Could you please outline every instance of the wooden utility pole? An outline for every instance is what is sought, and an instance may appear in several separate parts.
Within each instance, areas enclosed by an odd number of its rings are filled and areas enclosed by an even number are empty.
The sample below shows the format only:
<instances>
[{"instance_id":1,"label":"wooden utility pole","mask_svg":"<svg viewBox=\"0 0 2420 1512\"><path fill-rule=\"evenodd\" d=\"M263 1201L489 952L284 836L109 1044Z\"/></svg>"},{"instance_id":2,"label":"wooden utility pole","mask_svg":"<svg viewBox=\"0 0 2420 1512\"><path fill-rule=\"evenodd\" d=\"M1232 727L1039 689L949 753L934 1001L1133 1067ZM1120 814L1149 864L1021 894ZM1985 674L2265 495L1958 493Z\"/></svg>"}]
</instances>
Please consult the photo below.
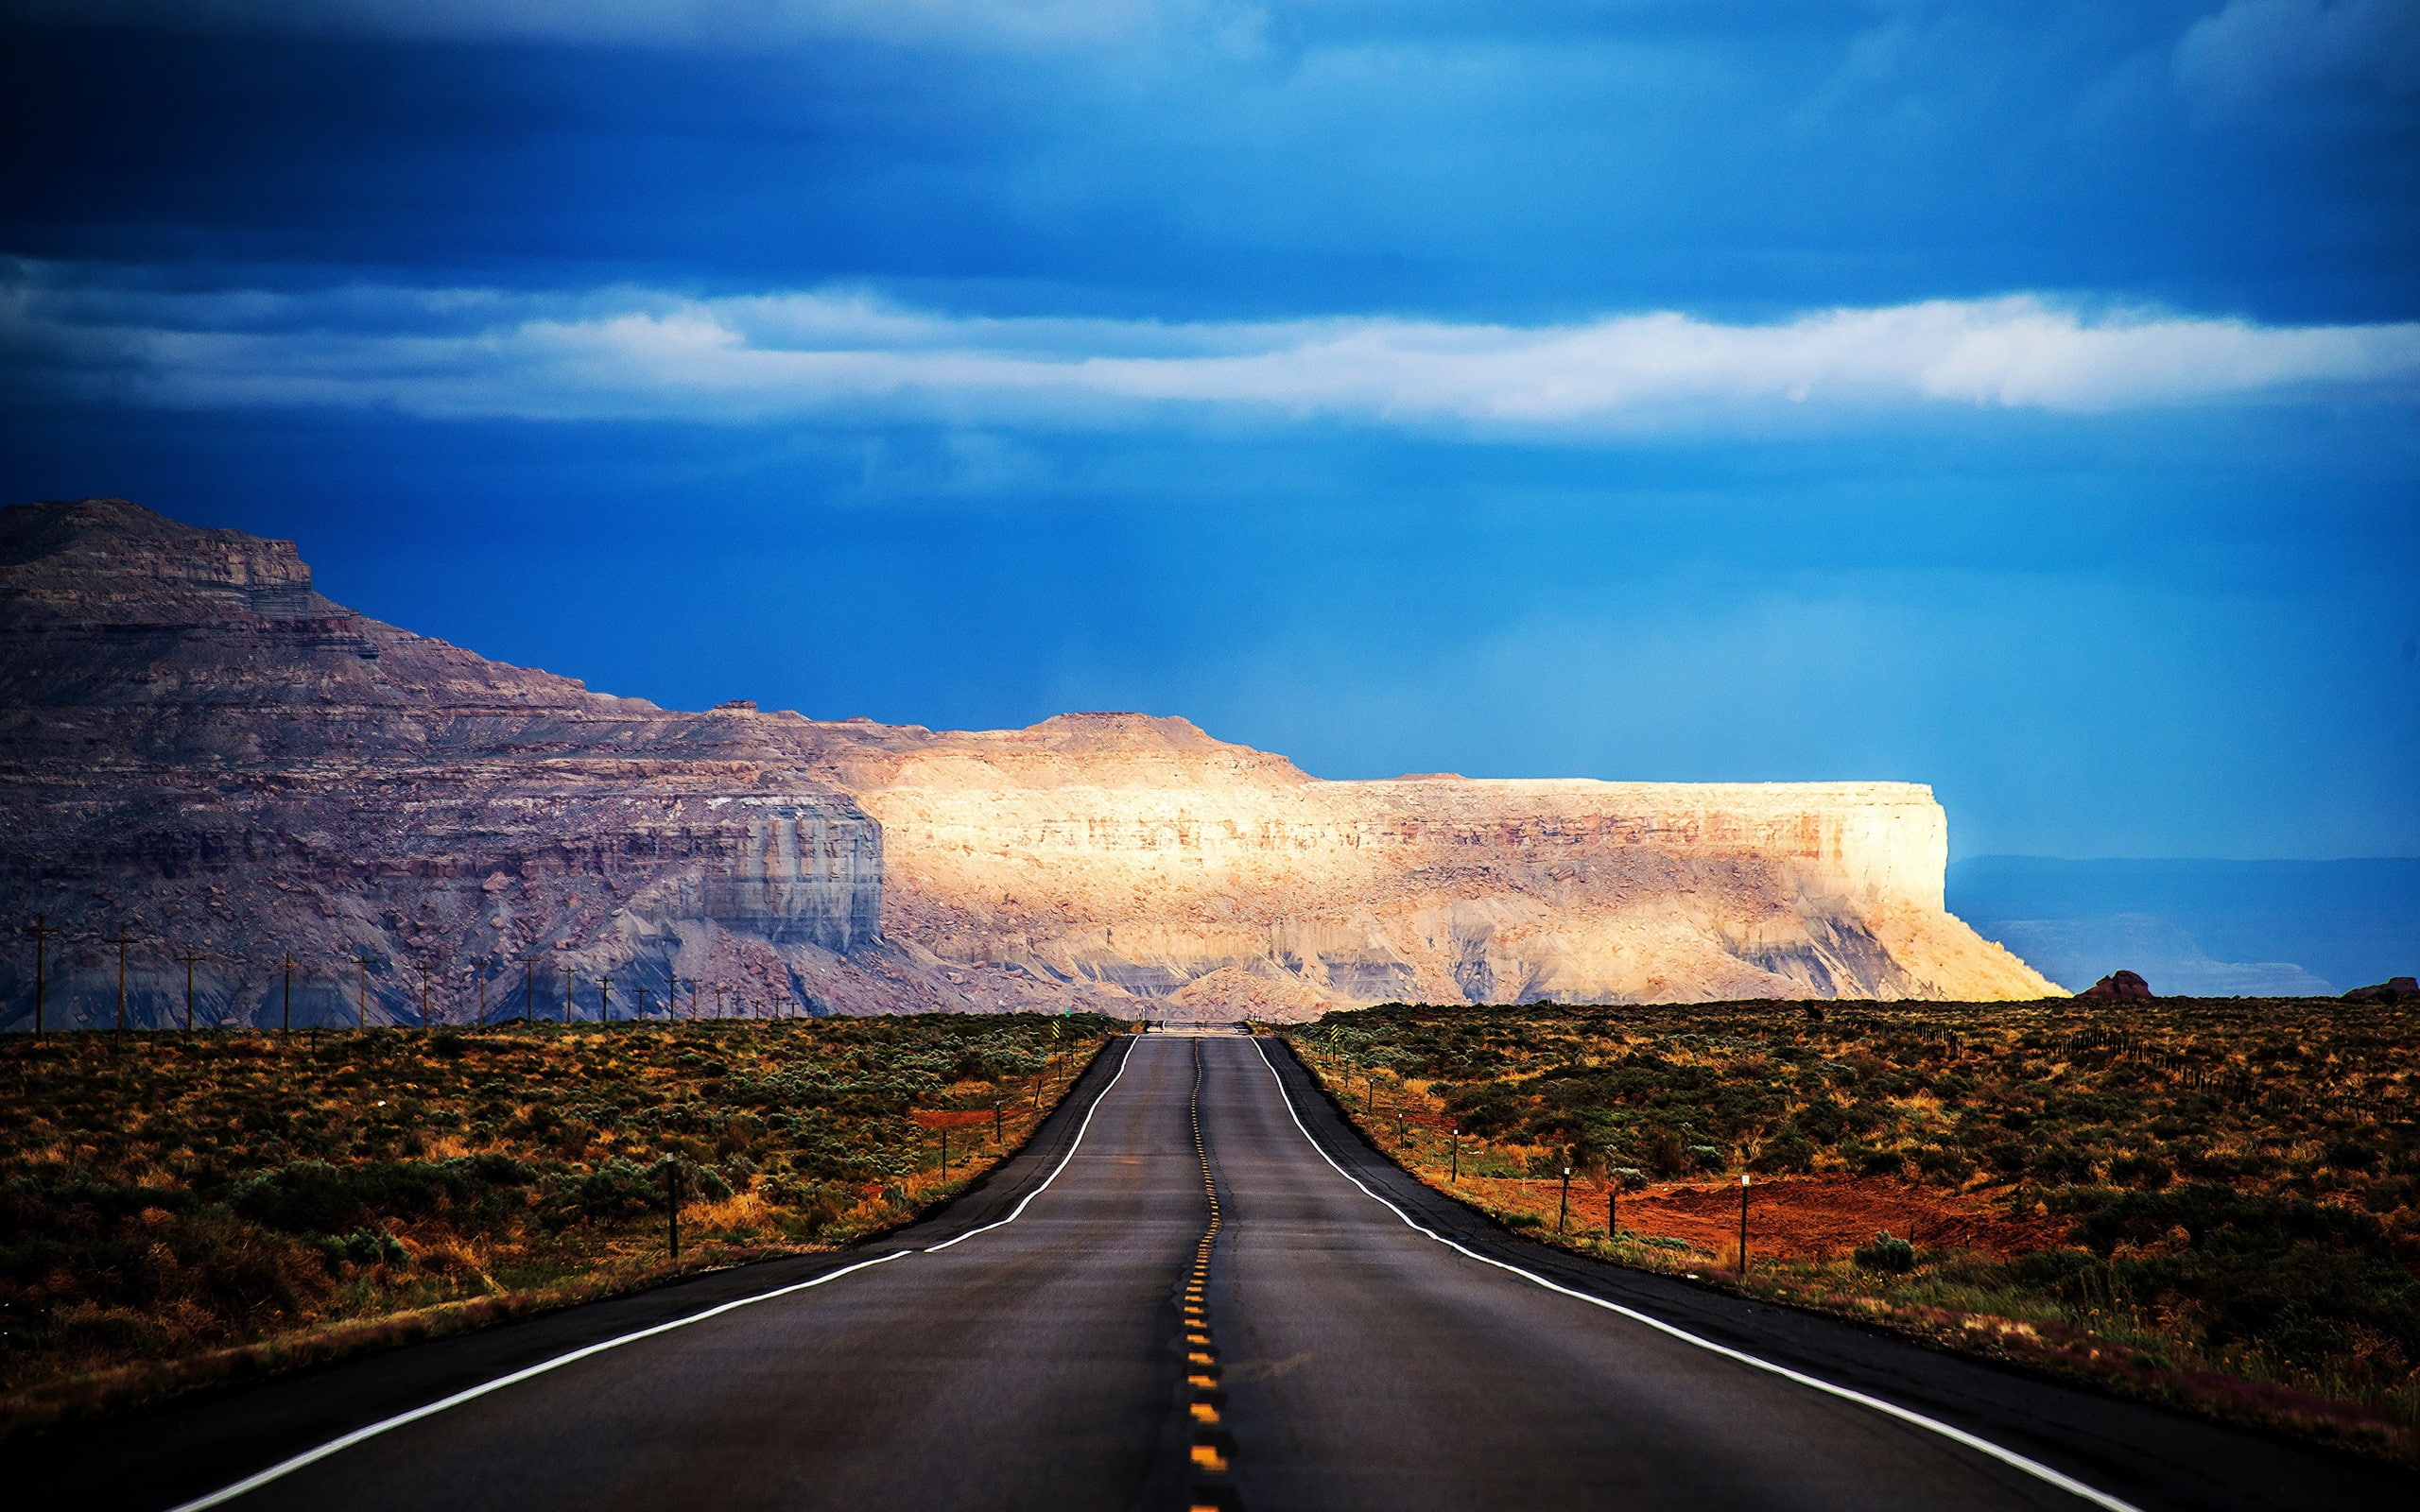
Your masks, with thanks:
<instances>
[{"instance_id":1,"label":"wooden utility pole","mask_svg":"<svg viewBox=\"0 0 2420 1512\"><path fill-rule=\"evenodd\" d=\"M483 1029L486 1025L488 1017L487 984L488 979L485 974L485 961L474 965L473 971L477 985L478 1009L477 1025Z\"/></svg>"},{"instance_id":2,"label":"wooden utility pole","mask_svg":"<svg viewBox=\"0 0 2420 1512\"><path fill-rule=\"evenodd\" d=\"M611 976L609 971L600 975L600 1024L610 1023L610 1015Z\"/></svg>"},{"instance_id":3,"label":"wooden utility pole","mask_svg":"<svg viewBox=\"0 0 2420 1512\"><path fill-rule=\"evenodd\" d=\"M575 972L566 972L564 980L563 1022L567 1026L573 1022L573 995L577 978Z\"/></svg>"},{"instance_id":4,"label":"wooden utility pole","mask_svg":"<svg viewBox=\"0 0 2420 1512\"><path fill-rule=\"evenodd\" d=\"M638 999L636 1018L643 1022L647 1018L648 990L643 984L636 988Z\"/></svg>"},{"instance_id":5,"label":"wooden utility pole","mask_svg":"<svg viewBox=\"0 0 2420 1512\"><path fill-rule=\"evenodd\" d=\"M417 968L422 978L423 988L420 1001L420 1025L424 1035L430 1027L430 987L432 969L424 964Z\"/></svg>"},{"instance_id":6,"label":"wooden utility pole","mask_svg":"<svg viewBox=\"0 0 2420 1512\"><path fill-rule=\"evenodd\" d=\"M539 957L532 955L522 959L525 969L525 1002L524 1023L528 1026L533 1021L534 996L534 964Z\"/></svg>"},{"instance_id":7,"label":"wooden utility pole","mask_svg":"<svg viewBox=\"0 0 2420 1512\"><path fill-rule=\"evenodd\" d=\"M289 948L283 950L284 994L282 1026L282 1032L290 1037L291 1025L292 977L295 964Z\"/></svg>"},{"instance_id":8,"label":"wooden utility pole","mask_svg":"<svg viewBox=\"0 0 2420 1512\"><path fill-rule=\"evenodd\" d=\"M186 980L184 1029L188 1035L192 1034L195 1024L194 1002L195 990L194 973L196 965L209 958L204 955L189 953L182 955L170 957L184 965L186 971Z\"/></svg>"},{"instance_id":9,"label":"wooden utility pole","mask_svg":"<svg viewBox=\"0 0 2420 1512\"><path fill-rule=\"evenodd\" d=\"M372 957L365 952L355 958L358 971L358 986L356 1005L356 1032L366 1032L367 969Z\"/></svg>"},{"instance_id":10,"label":"wooden utility pole","mask_svg":"<svg viewBox=\"0 0 2420 1512\"><path fill-rule=\"evenodd\" d=\"M118 936L103 942L118 945L119 959L117 986L115 1044L122 1048L126 1027L126 999L127 952L133 940L122 925Z\"/></svg>"},{"instance_id":11,"label":"wooden utility pole","mask_svg":"<svg viewBox=\"0 0 2420 1512\"><path fill-rule=\"evenodd\" d=\"M34 1034L37 1041L43 1037L44 1030L44 1010L46 988L45 951L47 937L61 931L46 924L46 916L39 916L34 924L25 930L36 938L37 946L36 994L34 1023Z\"/></svg>"}]
</instances>

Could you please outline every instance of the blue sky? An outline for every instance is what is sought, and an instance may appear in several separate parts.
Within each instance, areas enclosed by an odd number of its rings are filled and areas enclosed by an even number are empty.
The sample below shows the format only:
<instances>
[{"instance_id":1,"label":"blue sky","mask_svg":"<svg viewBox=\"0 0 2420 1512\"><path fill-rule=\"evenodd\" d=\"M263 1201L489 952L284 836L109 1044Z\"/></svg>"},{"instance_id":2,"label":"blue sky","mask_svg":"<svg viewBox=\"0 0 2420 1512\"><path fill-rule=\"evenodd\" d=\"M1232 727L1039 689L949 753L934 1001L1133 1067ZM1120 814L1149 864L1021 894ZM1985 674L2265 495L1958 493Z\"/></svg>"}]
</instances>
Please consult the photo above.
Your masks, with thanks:
<instances>
[{"instance_id":1,"label":"blue sky","mask_svg":"<svg viewBox=\"0 0 2420 1512\"><path fill-rule=\"evenodd\" d=\"M1172 712L1336 778L1417 771L1684 779L1904 778L1936 784L1960 853L2313 857L2420 853L2420 0L2201 0L2173 4L959 4L953 0L0 0L0 472L11 499L119 492L183 519L299 538L332 595L416 629L679 707L726 699L946 727L1020 726L1070 707Z\"/></svg>"}]
</instances>

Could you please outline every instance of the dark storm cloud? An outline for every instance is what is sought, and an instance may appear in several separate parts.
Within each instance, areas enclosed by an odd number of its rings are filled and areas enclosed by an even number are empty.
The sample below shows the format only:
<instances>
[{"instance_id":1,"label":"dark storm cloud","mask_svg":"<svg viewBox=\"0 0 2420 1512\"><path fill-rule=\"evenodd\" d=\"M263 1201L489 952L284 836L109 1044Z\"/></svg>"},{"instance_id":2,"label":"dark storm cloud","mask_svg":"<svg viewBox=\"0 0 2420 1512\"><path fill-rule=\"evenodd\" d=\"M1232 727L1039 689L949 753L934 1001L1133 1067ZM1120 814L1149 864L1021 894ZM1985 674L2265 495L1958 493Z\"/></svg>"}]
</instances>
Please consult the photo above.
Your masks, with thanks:
<instances>
[{"instance_id":1,"label":"dark storm cloud","mask_svg":"<svg viewBox=\"0 0 2420 1512\"><path fill-rule=\"evenodd\" d=\"M336 595L447 638L680 704L734 696L937 724L1021 723L1079 705L1178 711L1340 777L1415 769L1628 777L1910 777L1941 784L1963 850L2302 854L2408 851L2420 843L2420 686L2403 648L2420 628L2420 447L2411 369L2420 305L2420 0L2156 0L2144 4L858 4L846 0L19 0L0 10L0 445L12 497L123 492L186 518L301 537Z\"/></svg>"}]
</instances>

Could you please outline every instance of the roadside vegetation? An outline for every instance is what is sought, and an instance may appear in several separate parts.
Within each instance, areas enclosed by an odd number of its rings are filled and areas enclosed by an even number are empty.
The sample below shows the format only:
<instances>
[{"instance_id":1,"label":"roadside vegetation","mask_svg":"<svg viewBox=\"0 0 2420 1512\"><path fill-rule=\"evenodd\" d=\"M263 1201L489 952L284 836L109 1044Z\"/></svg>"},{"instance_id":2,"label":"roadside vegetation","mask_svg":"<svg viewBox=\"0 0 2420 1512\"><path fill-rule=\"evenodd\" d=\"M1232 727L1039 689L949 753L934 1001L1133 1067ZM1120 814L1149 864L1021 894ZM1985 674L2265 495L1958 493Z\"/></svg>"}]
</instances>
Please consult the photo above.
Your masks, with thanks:
<instances>
[{"instance_id":1,"label":"roadside vegetation","mask_svg":"<svg viewBox=\"0 0 2420 1512\"><path fill-rule=\"evenodd\" d=\"M1368 1136L1412 1171L1530 1234L1623 1263L1680 1273L2227 1418L2420 1463L2420 1015L2409 1006L2315 1001L2171 1000L2117 1004L1756 1003L1680 1006L1377 1007L1284 1030ZM1748 1176L1748 1267L1739 1270L1741 1175Z\"/></svg>"},{"instance_id":2,"label":"roadside vegetation","mask_svg":"<svg viewBox=\"0 0 2420 1512\"><path fill-rule=\"evenodd\" d=\"M1022 1142L1117 1024L1096 1017L939 1015L734 1023L422 1032L141 1034L118 1050L105 1034L12 1038L0 1052L0 1433L35 1426L72 1413L645 1286L675 1272L836 1246L895 1222L960 1189ZM681 1193L681 1263L671 1262L668 1194Z\"/></svg>"}]
</instances>

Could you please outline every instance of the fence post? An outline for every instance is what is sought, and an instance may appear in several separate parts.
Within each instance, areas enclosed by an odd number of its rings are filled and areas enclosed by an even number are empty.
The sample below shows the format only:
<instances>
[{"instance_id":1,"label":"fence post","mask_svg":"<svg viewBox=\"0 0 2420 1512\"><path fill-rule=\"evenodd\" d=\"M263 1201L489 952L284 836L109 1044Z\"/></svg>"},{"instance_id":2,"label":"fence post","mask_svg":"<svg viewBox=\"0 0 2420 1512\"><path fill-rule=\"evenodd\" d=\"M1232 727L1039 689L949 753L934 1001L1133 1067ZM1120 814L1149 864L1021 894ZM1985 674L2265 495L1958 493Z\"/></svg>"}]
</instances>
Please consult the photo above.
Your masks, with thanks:
<instances>
[{"instance_id":1,"label":"fence post","mask_svg":"<svg viewBox=\"0 0 2420 1512\"><path fill-rule=\"evenodd\" d=\"M1740 1177L1740 1202L1738 1225L1738 1276L1744 1280L1749 1266L1748 1245L1748 1213L1750 1177L1748 1173L1743 1171Z\"/></svg>"}]
</instances>

